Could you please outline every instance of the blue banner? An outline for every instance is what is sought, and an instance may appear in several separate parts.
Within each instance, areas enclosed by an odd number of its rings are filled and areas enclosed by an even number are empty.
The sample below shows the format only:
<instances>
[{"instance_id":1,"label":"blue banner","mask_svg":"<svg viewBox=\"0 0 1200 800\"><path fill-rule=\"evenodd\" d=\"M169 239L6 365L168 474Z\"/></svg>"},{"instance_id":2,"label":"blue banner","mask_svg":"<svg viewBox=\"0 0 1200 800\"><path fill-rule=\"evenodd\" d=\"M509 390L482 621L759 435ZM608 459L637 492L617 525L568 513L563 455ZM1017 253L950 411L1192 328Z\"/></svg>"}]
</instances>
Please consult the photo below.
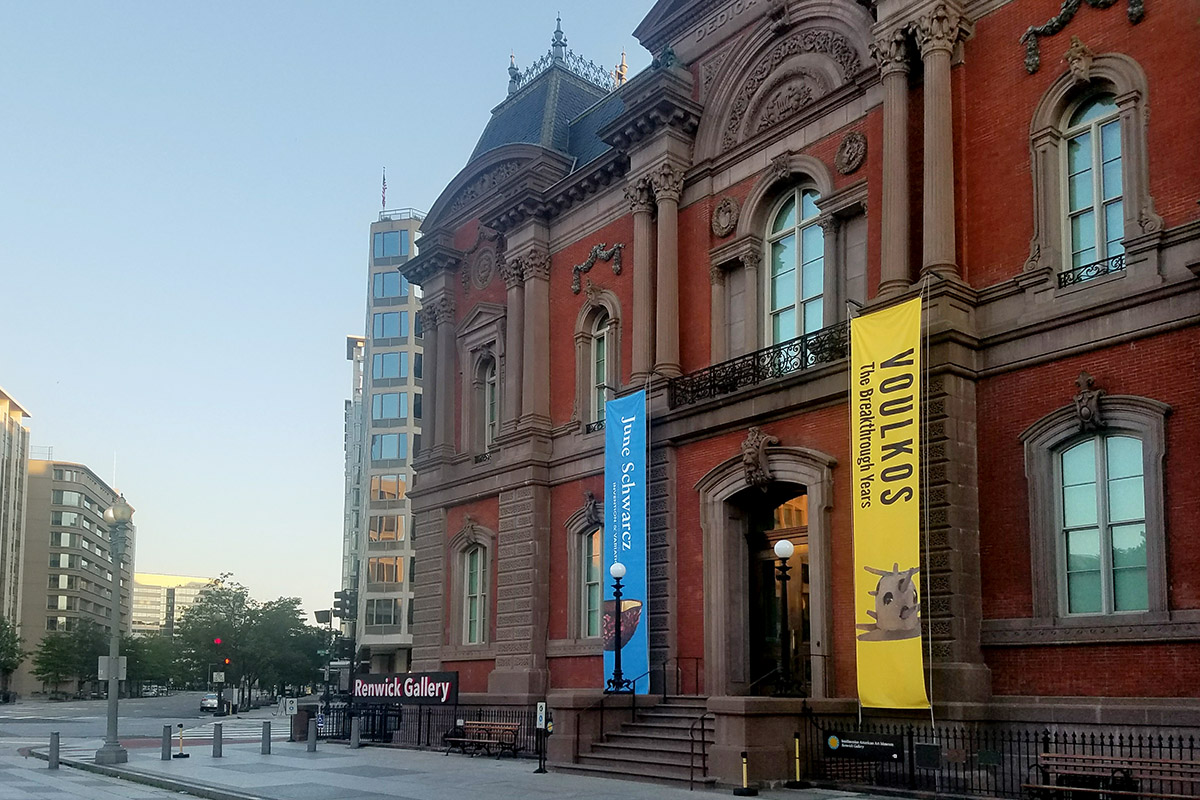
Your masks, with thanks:
<instances>
[{"instance_id":1,"label":"blue banner","mask_svg":"<svg viewBox=\"0 0 1200 800\"><path fill-rule=\"evenodd\" d=\"M604 681L606 685L613 675L616 648L621 647L623 679L635 682L635 692L649 693L649 680L647 544L647 489L646 485L647 439L646 393L638 392L606 403L605 422L605 508L603 575L605 585L602 620L602 635L604 643ZM617 609L613 594L613 581L609 574L610 565L618 562L624 565L626 573L622 581L621 609ZM620 618L620 642L616 636L616 622Z\"/></svg>"}]
</instances>

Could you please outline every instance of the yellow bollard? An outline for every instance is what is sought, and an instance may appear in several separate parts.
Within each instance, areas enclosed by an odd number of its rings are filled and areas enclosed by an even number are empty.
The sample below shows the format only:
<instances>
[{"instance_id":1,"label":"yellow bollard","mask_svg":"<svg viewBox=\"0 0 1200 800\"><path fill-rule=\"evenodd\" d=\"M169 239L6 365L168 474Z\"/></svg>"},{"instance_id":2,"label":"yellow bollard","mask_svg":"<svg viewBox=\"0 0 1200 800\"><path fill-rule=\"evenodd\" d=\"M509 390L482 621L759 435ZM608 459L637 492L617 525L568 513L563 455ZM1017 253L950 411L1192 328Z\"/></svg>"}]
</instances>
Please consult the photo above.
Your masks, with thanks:
<instances>
[{"instance_id":1,"label":"yellow bollard","mask_svg":"<svg viewBox=\"0 0 1200 800\"><path fill-rule=\"evenodd\" d=\"M184 727L182 723L178 723L179 747L179 753L175 754L173 758L181 759L191 757L186 753L184 751Z\"/></svg>"},{"instance_id":2,"label":"yellow bollard","mask_svg":"<svg viewBox=\"0 0 1200 800\"><path fill-rule=\"evenodd\" d=\"M800 755L801 751L800 736L800 732L794 732L794 779L785 783L785 788L806 788L806 784L801 781L801 762Z\"/></svg>"},{"instance_id":3,"label":"yellow bollard","mask_svg":"<svg viewBox=\"0 0 1200 800\"><path fill-rule=\"evenodd\" d=\"M733 794L736 796L758 796L757 789L749 787L748 780L748 755L746 751L741 751L742 769L742 787L734 789Z\"/></svg>"}]
</instances>

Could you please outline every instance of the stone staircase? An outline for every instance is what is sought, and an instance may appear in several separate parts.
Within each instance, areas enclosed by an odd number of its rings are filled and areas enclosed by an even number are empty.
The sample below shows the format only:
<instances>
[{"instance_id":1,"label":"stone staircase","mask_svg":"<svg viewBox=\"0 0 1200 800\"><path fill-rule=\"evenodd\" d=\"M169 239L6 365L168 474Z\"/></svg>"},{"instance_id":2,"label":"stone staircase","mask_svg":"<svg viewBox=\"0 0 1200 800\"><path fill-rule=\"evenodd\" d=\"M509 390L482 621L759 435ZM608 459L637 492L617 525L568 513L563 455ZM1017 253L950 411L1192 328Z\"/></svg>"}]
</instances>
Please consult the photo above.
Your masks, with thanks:
<instances>
[{"instance_id":1,"label":"stone staircase","mask_svg":"<svg viewBox=\"0 0 1200 800\"><path fill-rule=\"evenodd\" d=\"M707 777L704 753L711 751L713 740L713 718L708 716L703 723L703 736L697 719L706 712L707 698L692 696L670 696L653 708L639 710L635 722L624 722L619 730L608 734L588 751L580 754L576 763L556 765L556 771L650 782L679 786L687 784L693 762L695 783L703 787L713 787L716 779ZM695 745L694 761L692 755L693 733Z\"/></svg>"}]
</instances>

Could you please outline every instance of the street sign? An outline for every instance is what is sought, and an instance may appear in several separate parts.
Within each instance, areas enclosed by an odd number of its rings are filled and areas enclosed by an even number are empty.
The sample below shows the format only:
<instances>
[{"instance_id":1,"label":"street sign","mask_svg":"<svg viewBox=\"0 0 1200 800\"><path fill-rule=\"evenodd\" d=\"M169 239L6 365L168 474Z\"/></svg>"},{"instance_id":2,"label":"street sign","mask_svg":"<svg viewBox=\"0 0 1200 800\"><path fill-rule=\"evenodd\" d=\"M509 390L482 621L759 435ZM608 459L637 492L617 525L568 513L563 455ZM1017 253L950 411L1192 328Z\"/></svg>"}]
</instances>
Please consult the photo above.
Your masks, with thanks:
<instances>
[{"instance_id":1,"label":"street sign","mask_svg":"<svg viewBox=\"0 0 1200 800\"><path fill-rule=\"evenodd\" d=\"M284 698L283 702L284 706L284 714L291 716L298 714L298 699L293 697L291 698Z\"/></svg>"},{"instance_id":2,"label":"street sign","mask_svg":"<svg viewBox=\"0 0 1200 800\"><path fill-rule=\"evenodd\" d=\"M536 719L536 728L539 730L546 730L546 718L547 702L537 702Z\"/></svg>"},{"instance_id":3,"label":"street sign","mask_svg":"<svg viewBox=\"0 0 1200 800\"><path fill-rule=\"evenodd\" d=\"M325 725L325 716L323 712L319 712L316 718L317 723L317 727L319 730L323 730Z\"/></svg>"},{"instance_id":4,"label":"street sign","mask_svg":"<svg viewBox=\"0 0 1200 800\"><path fill-rule=\"evenodd\" d=\"M225 683L225 671L213 671L213 682L218 683Z\"/></svg>"},{"instance_id":5,"label":"street sign","mask_svg":"<svg viewBox=\"0 0 1200 800\"><path fill-rule=\"evenodd\" d=\"M98 656L98 662L97 679L100 681L105 681L109 679L109 668L110 656ZM119 656L118 663L117 676L118 680L126 680L126 674L127 658L124 656Z\"/></svg>"}]
</instances>

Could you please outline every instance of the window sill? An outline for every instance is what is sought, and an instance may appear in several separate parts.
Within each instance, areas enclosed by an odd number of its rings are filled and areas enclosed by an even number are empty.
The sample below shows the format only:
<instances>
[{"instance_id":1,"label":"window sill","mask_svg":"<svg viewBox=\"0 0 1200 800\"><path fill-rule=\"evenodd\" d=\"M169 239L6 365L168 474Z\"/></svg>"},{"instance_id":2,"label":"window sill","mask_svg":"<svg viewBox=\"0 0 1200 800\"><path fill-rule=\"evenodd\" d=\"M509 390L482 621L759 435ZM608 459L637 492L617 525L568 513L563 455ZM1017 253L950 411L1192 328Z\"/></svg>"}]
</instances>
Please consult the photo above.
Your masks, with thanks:
<instances>
[{"instance_id":1,"label":"window sill","mask_svg":"<svg viewBox=\"0 0 1200 800\"><path fill-rule=\"evenodd\" d=\"M495 648L490 642L478 645L449 645L442 648L440 655L441 661L473 661L492 660L496 658Z\"/></svg>"},{"instance_id":2,"label":"window sill","mask_svg":"<svg viewBox=\"0 0 1200 800\"><path fill-rule=\"evenodd\" d=\"M603 655L602 641L599 636L590 638L551 640L547 642L547 657L551 658L560 657L594 657Z\"/></svg>"},{"instance_id":3,"label":"window sill","mask_svg":"<svg viewBox=\"0 0 1200 800\"><path fill-rule=\"evenodd\" d=\"M986 647L1144 642L1190 640L1200 639L1200 610L1182 610L1168 613L1162 612L1137 613L1106 616L1064 617L1051 620L1029 619L1004 619L986 620L982 621L981 644Z\"/></svg>"}]
</instances>

